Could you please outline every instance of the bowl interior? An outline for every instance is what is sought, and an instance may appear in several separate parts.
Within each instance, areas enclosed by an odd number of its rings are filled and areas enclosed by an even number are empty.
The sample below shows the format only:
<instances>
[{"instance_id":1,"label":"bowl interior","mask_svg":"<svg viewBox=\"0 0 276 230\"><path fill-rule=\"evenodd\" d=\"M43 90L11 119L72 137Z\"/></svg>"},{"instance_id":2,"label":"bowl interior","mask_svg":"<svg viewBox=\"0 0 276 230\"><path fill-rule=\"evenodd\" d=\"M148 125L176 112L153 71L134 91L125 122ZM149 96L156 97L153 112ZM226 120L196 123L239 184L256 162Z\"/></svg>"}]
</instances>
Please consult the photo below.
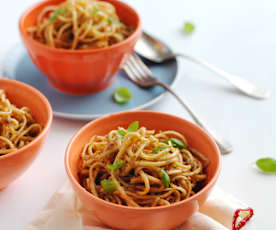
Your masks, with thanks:
<instances>
[{"instance_id":1,"label":"bowl interior","mask_svg":"<svg viewBox=\"0 0 276 230\"><path fill-rule=\"evenodd\" d=\"M94 135L106 135L111 129L116 129L120 126L126 128L134 121L139 121L139 127L144 126L148 129L152 129L157 131L174 130L183 134L187 139L189 146L190 146L196 149L206 156L210 161L210 162L207 168L207 185L218 172L220 167L220 154L213 140L201 129L197 126L181 118L171 115L157 112L147 111L132 111L130 112L126 112L109 115L91 122L82 128L75 136L67 149L66 162L68 163L67 168L69 165L69 170L72 174L75 180L79 182L78 175L78 167L80 158L80 154L84 146L90 139Z\"/></svg>"},{"instance_id":2,"label":"bowl interior","mask_svg":"<svg viewBox=\"0 0 276 230\"><path fill-rule=\"evenodd\" d=\"M24 29L24 33L28 33L26 31L27 28L35 25L37 21L37 19L44 7L51 5L56 5L61 3L65 1L63 0L47 0L39 3L30 8L24 13L22 18L20 19L20 23L23 29ZM130 26L135 30L137 29L140 22L138 14L131 7L124 3L120 1L114 0L104 0L109 3L113 4L119 17L126 25Z\"/></svg>"},{"instance_id":3,"label":"bowl interior","mask_svg":"<svg viewBox=\"0 0 276 230\"><path fill-rule=\"evenodd\" d=\"M20 82L12 80L6 79L0 79L0 89L4 90L8 99L9 99L11 103L15 105L19 108L24 107L24 106L29 108L33 117L34 117L37 122L41 124L45 127L49 122L51 118L51 110L50 105L47 100L40 92L33 88L32 87Z\"/></svg>"}]
</instances>

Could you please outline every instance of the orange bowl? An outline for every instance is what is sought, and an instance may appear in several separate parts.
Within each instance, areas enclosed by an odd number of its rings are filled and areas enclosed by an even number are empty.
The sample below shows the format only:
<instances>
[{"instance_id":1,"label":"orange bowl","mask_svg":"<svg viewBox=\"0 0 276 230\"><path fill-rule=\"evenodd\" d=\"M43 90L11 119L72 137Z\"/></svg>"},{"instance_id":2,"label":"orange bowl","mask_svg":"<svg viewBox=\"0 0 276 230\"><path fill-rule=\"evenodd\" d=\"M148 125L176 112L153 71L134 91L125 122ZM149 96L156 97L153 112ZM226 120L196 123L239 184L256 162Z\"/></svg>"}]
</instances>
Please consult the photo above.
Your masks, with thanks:
<instances>
[{"instance_id":1,"label":"orange bowl","mask_svg":"<svg viewBox=\"0 0 276 230\"><path fill-rule=\"evenodd\" d=\"M52 121L52 110L50 105L48 101L44 95L34 88L24 83L18 81L7 79L0 78L0 89L4 89L6 94L10 102L20 108L24 106L28 107L30 109L31 113L35 120L43 126L41 133L31 142L18 150L5 155L0 156L0 189L2 189L8 185L21 175L30 165L34 160L38 153L49 131Z\"/></svg>"},{"instance_id":2,"label":"orange bowl","mask_svg":"<svg viewBox=\"0 0 276 230\"><path fill-rule=\"evenodd\" d=\"M77 132L68 144L65 156L65 165L68 176L72 184L73 188L83 205L91 215L95 215L103 223L116 229L141 230L154 230L171 229L181 224L195 212L206 200L217 180L221 165L221 158L220 153L216 145L209 135L202 130L201 128L182 118L164 113L149 111L129 111L108 115L90 122ZM169 206L153 207L131 207L114 204L103 200L91 194L80 185L78 177L78 165L80 158L80 154L85 144L89 142L90 138L94 135L105 135L111 130L119 128L117 126L126 127L134 121L139 121L139 126L144 126L148 129L153 129L157 131L163 130L174 130L180 132L187 138L189 145L203 153L210 161L210 163L207 168L207 183L199 192L187 199L173 204Z\"/></svg>"},{"instance_id":3,"label":"orange bowl","mask_svg":"<svg viewBox=\"0 0 276 230\"><path fill-rule=\"evenodd\" d=\"M131 53L141 33L141 21L139 16L135 10L123 2L116 0L105 0L115 6L118 15L121 20L129 26L131 26L134 30L130 36L121 42L105 48L85 50L71 50L52 48L37 41L31 38L27 32L27 28L35 25L38 16L44 7L50 5L57 5L65 0L47 0L38 3L32 6L26 11L24 12L19 21L19 28L22 40L32 61L41 72L48 78L49 82L53 87L66 93L75 94L86 94L96 92L104 89L109 86L113 82L115 74L120 68L129 53Z\"/></svg>"}]
</instances>

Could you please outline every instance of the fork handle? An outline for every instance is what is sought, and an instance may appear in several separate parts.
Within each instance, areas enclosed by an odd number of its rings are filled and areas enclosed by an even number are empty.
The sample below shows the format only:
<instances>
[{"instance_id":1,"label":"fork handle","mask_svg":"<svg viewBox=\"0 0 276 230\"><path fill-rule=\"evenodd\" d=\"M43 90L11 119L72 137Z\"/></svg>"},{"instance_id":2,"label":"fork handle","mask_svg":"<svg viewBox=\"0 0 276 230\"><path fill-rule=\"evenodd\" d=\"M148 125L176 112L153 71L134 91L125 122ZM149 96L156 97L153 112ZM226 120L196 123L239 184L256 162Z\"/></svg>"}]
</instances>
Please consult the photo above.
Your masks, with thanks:
<instances>
[{"instance_id":1,"label":"fork handle","mask_svg":"<svg viewBox=\"0 0 276 230\"><path fill-rule=\"evenodd\" d=\"M212 65L206 61L199 58L197 58L181 53L175 53L171 56L177 57L176 56L182 57L190 61L200 65L215 73L229 82L236 88L241 92L247 95L248 96L258 99L265 99L269 98L270 94L269 90L265 89L262 89L263 93L257 93L256 90L257 89L255 85L254 85L250 82L238 76L229 73L219 68Z\"/></svg>"},{"instance_id":2,"label":"fork handle","mask_svg":"<svg viewBox=\"0 0 276 230\"><path fill-rule=\"evenodd\" d=\"M232 152L232 145L226 140L218 133L214 129L209 127L206 123L206 122L199 118L199 117L192 109L190 105L185 102L176 94L174 90L173 90L167 85L161 82L157 81L156 84L164 88L173 95L175 96L175 97L180 103L186 109L189 114L199 126L205 130L209 135L211 135L214 140L218 146L222 154L226 154Z\"/></svg>"}]
</instances>

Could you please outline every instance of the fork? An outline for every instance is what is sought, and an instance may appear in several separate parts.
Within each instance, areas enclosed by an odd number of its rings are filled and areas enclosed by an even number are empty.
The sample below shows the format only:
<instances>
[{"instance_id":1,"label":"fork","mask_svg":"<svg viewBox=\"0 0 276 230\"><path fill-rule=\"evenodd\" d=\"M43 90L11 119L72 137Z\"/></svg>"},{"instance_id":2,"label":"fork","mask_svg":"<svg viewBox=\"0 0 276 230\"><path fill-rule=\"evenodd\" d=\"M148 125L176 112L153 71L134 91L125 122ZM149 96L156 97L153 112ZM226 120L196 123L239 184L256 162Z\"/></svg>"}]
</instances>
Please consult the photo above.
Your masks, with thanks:
<instances>
[{"instance_id":1,"label":"fork","mask_svg":"<svg viewBox=\"0 0 276 230\"><path fill-rule=\"evenodd\" d=\"M158 85L164 88L174 96L187 111L194 121L210 135L214 140L218 146L222 154L226 154L232 152L232 145L219 134L212 128L207 125L205 121L204 121L196 114L188 103L183 100L167 85L159 81L155 78L150 70L137 55L133 53L129 57L125 64L124 64L123 68L130 80L132 81L142 88L151 86Z\"/></svg>"}]
</instances>

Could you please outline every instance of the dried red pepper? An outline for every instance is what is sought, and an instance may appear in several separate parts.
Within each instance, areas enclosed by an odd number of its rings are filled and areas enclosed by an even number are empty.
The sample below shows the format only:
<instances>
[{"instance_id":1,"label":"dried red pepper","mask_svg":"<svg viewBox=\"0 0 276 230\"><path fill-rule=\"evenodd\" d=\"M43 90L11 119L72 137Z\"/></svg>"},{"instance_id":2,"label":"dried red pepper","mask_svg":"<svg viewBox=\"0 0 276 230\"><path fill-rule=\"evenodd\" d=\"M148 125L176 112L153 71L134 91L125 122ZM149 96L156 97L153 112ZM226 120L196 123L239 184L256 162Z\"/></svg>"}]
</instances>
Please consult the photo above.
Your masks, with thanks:
<instances>
[{"instance_id":1,"label":"dried red pepper","mask_svg":"<svg viewBox=\"0 0 276 230\"><path fill-rule=\"evenodd\" d=\"M232 226L232 230L240 230L251 218L254 214L254 212L252 208L248 208L246 209L237 209L234 214L233 219ZM246 212L248 213L245 217L241 217L241 213L244 213L242 212ZM238 222L240 223L237 223L239 217L243 218Z\"/></svg>"}]
</instances>

